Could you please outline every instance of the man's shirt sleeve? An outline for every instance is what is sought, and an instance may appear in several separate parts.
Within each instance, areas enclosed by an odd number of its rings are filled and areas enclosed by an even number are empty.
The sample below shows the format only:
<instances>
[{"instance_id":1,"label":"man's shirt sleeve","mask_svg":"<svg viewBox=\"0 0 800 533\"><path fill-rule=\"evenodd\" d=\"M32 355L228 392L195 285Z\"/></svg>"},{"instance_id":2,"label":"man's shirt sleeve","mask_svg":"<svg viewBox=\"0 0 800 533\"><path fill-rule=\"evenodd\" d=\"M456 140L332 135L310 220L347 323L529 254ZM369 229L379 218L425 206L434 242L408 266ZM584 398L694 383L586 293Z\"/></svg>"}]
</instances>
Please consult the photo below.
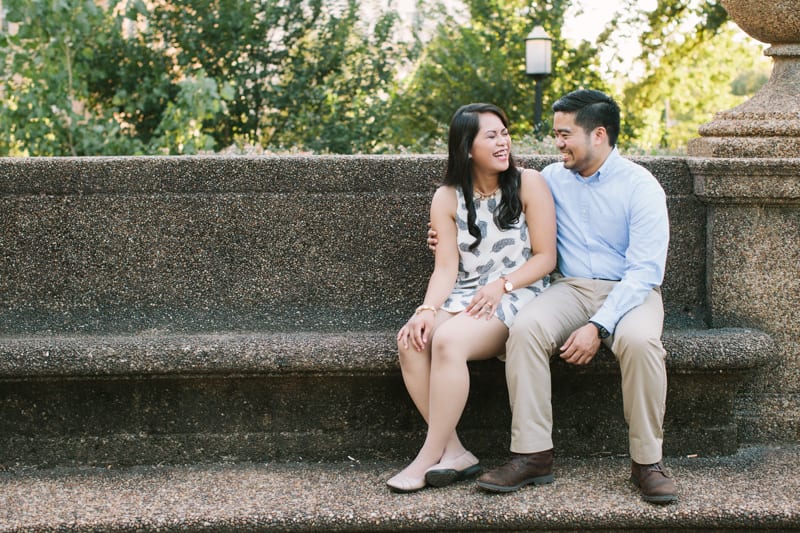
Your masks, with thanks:
<instances>
[{"instance_id":1,"label":"man's shirt sleeve","mask_svg":"<svg viewBox=\"0 0 800 533\"><path fill-rule=\"evenodd\" d=\"M669 240L669 225L665 193L656 180L652 178L639 182L633 192L629 224L629 244L625 254L625 270L620 282L615 286L600 309L590 318L613 333L619 320L631 309L642 304L652 289L660 286L663 280Z\"/></svg>"}]
</instances>

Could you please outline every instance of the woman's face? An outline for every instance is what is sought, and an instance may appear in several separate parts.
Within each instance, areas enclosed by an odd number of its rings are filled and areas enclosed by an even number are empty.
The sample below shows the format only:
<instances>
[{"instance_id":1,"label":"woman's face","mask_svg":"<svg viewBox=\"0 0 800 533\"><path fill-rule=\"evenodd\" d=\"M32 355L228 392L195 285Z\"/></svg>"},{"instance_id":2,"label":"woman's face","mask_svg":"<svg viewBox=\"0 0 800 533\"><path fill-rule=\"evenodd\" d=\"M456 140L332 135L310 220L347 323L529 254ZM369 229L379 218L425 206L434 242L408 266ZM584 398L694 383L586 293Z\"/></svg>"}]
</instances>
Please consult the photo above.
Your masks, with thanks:
<instances>
[{"instance_id":1,"label":"woman's face","mask_svg":"<svg viewBox=\"0 0 800 533\"><path fill-rule=\"evenodd\" d=\"M511 140L508 130L498 116L493 113L479 113L479 130L473 142L470 152L474 168L488 172L502 172L508 169L511 146Z\"/></svg>"}]
</instances>

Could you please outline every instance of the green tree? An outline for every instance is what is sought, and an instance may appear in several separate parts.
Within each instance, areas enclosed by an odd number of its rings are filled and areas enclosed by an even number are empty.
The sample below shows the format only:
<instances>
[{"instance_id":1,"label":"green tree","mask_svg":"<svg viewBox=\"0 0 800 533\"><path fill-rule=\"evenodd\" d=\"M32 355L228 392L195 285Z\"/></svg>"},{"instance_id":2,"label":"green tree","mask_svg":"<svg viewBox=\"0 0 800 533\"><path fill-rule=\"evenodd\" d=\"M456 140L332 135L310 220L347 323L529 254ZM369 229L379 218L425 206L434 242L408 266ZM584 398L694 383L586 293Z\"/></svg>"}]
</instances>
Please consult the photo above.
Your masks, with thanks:
<instances>
[{"instance_id":1,"label":"green tree","mask_svg":"<svg viewBox=\"0 0 800 533\"><path fill-rule=\"evenodd\" d=\"M366 125L380 123L382 96L391 92L396 67L405 52L392 41L396 15L389 13L378 14L371 26L360 23L360 1L289 0L285 2L268 2L260 0L158 0L146 6L138 0L129 16L144 21L138 37L152 49L156 47L169 62L171 71L191 75L200 69L220 85L230 86L231 98L226 103L227 112L204 121L218 148L237 143L257 143L267 146L298 146L319 151L349 152L369 147L376 131ZM167 98L175 98L173 92L161 90Z\"/></svg>"},{"instance_id":2,"label":"green tree","mask_svg":"<svg viewBox=\"0 0 800 533\"><path fill-rule=\"evenodd\" d=\"M674 152L683 149L689 139L696 137L698 126L712 119L716 111L729 109L747 99L766 81L769 64L763 57L760 46L750 39L743 39L728 20L727 13L717 0L662 0L652 12L642 12L634 0L628 0L627 5L611 24L605 35L636 32L643 50L636 63L644 75L639 79L624 79L623 110L626 116L623 126L626 137L645 149L664 148Z\"/></svg>"},{"instance_id":3,"label":"green tree","mask_svg":"<svg viewBox=\"0 0 800 533\"><path fill-rule=\"evenodd\" d=\"M202 125L221 115L225 109L224 95L229 100L232 96L231 86L225 86L221 93L216 81L206 76L202 68L196 76L188 77L179 82L179 92L175 99L167 104L148 147L148 152L152 154L160 153L167 154L195 153L214 150L215 145L214 137Z\"/></svg>"},{"instance_id":4,"label":"green tree","mask_svg":"<svg viewBox=\"0 0 800 533\"><path fill-rule=\"evenodd\" d=\"M748 98L753 92L737 93L735 81L743 74L758 76L760 59L750 43L737 40L736 32L730 27L719 32L712 38L682 52L672 51L664 55L661 62L642 80L626 87L624 105L628 112L628 126L638 145L644 148L664 148L674 152L682 150L690 139L698 136L697 130L700 125L711 120L716 112L734 107ZM747 88L752 91L758 88L754 83ZM759 78L764 81L767 77L762 73Z\"/></svg>"},{"instance_id":5,"label":"green tree","mask_svg":"<svg viewBox=\"0 0 800 533\"><path fill-rule=\"evenodd\" d=\"M64 0L57 2L42 0L12 0L7 3L9 21L18 24L18 32L3 35L0 45L4 52L5 68L0 84L0 96L4 104L0 123L9 136L0 141L0 153L11 155L96 155L162 153L193 153L213 146L213 140L198 126L224 111L223 98L229 91L225 86L221 93L215 80L208 79L201 70L187 76L170 72L161 65L169 63L138 40L123 35L124 19L120 13L103 7L93 0Z\"/></svg>"},{"instance_id":6,"label":"green tree","mask_svg":"<svg viewBox=\"0 0 800 533\"><path fill-rule=\"evenodd\" d=\"M2 103L0 130L8 133L0 138L0 155L77 155L138 152L142 146L128 136L112 109L96 98L91 89L92 79L100 74L92 68L97 49L106 46L114 21L111 13L97 6L93 0L52 2L37 0L6 0L7 21L18 25L18 32L0 34L0 51L3 57L3 71L0 78L0 99Z\"/></svg>"},{"instance_id":7,"label":"green tree","mask_svg":"<svg viewBox=\"0 0 800 533\"><path fill-rule=\"evenodd\" d=\"M766 77L757 47L734 39L718 0L662 0L653 12L644 12L631 0L595 43L569 44L562 38L561 27L573 0L464 0L465 16L446 15L445 2L418 2L421 21L437 20L429 39L419 37L432 27L418 25L409 42L398 37L398 17L391 9L364 18L360 0L283 0L129 0L124 10L97 0L4 0L8 20L20 24L18 33L0 33L0 53L4 68L0 78L0 127L7 134L0 138L0 155L179 154L222 149L234 144L259 144L268 148L290 148L324 153L383 152L401 147L424 151L442 142L450 116L458 105L474 101L492 101L508 111L516 137L533 132L534 83L524 75L524 38L535 24L542 24L553 40L553 74L544 81L544 110L561 94L582 86L608 90L610 82L624 88L622 144L679 147L714 110L728 109L754 92ZM626 33L639 35L643 51L638 61L643 77L615 81L598 58Z\"/></svg>"},{"instance_id":8,"label":"green tree","mask_svg":"<svg viewBox=\"0 0 800 533\"><path fill-rule=\"evenodd\" d=\"M384 145L385 132L390 120L388 100L396 85L397 69L407 55L405 45L391 41L397 20L396 13L381 14L370 29L361 27L360 5L351 0L346 11L296 42L281 65L281 70L286 73L274 86L275 96L270 109L264 113L260 122L261 144L285 146L298 143L316 152L352 153L380 151Z\"/></svg>"},{"instance_id":9,"label":"green tree","mask_svg":"<svg viewBox=\"0 0 800 533\"><path fill-rule=\"evenodd\" d=\"M359 21L360 1L289 0L278 2L259 0L131 0L123 11L94 0L7 0L8 20L19 24L19 33L0 35L0 48L5 66L0 88L3 107L0 124L10 135L0 141L0 155L82 155L159 153L187 153L224 148L234 143L259 142L336 152L368 151L381 143L388 96L394 92L395 71L408 54L394 39L395 14L376 13L369 24Z\"/></svg>"},{"instance_id":10,"label":"green tree","mask_svg":"<svg viewBox=\"0 0 800 533\"><path fill-rule=\"evenodd\" d=\"M503 108L509 116L516 134L533 132L534 83L524 73L525 51L525 38L535 24L542 25L553 40L553 74L544 81L544 108L564 92L581 87L608 88L601 78L595 49L585 42L573 49L562 37L561 28L566 10L570 7L570 0L537 0L532 3L524 0L468 0L469 22L460 26L452 16L445 15L394 103L396 124L396 143L414 149L423 150L436 140L444 137L450 118L458 105L478 101L492 102Z\"/></svg>"}]
</instances>

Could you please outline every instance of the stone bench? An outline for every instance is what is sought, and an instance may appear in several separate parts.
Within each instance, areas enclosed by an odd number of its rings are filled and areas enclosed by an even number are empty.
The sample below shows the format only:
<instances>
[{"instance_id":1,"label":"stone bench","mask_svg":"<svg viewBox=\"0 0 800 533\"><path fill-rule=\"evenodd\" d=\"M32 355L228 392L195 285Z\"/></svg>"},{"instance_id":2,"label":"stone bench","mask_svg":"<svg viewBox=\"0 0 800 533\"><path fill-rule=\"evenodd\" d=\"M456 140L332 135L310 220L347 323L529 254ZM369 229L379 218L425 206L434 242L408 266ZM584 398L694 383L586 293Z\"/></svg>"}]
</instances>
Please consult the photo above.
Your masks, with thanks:
<instances>
[{"instance_id":1,"label":"stone bench","mask_svg":"<svg viewBox=\"0 0 800 533\"><path fill-rule=\"evenodd\" d=\"M0 464L136 464L205 462L212 460L343 460L348 456L390 459L415 453L424 429L402 385L394 347L394 331L331 333L305 332L3 338L0 342L0 371L3 400L0 412ZM770 351L771 339L762 333L742 329L682 330L665 332L670 381L665 450L669 455L733 453L737 448L733 403L738 381ZM590 366L578 369L554 362L555 443L561 455L626 454L627 438L622 412L618 366L606 351ZM464 438L477 453L491 457L507 450L510 419L502 363L494 361L472 364L473 392L462 425Z\"/></svg>"},{"instance_id":2,"label":"stone bench","mask_svg":"<svg viewBox=\"0 0 800 533\"><path fill-rule=\"evenodd\" d=\"M0 210L3 214L0 266L0 464L142 464L219 461L346 460L347 455L388 459L415 453L425 430L404 389L396 360L394 334L421 299L433 263L423 241L429 200L445 166L442 156L237 157L0 159ZM732 454L738 447L734 402L739 385L770 356L773 339L756 329L708 329L705 322L705 209L692 193L692 179L684 161L676 158L643 158L668 192L672 237L664 290L669 380L665 449L667 454ZM627 448L617 365L605 351L589 367L577 369L554 360L555 441L561 455L626 454ZM502 362L472 364L472 393L460 429L470 448L484 456L507 452L509 416ZM526 165L540 169L550 158L525 158Z\"/></svg>"}]
</instances>

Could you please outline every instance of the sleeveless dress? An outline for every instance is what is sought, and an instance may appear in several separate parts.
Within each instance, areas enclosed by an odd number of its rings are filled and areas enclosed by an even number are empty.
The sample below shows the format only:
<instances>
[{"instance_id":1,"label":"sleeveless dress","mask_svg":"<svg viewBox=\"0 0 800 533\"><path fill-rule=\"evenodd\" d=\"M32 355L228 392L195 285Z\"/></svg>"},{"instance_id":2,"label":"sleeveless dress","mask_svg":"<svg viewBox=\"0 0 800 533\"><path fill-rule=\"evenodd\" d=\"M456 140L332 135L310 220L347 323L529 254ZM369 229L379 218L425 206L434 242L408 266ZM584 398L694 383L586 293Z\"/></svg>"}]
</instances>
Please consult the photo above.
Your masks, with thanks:
<instances>
[{"instance_id":1,"label":"sleeveless dress","mask_svg":"<svg viewBox=\"0 0 800 533\"><path fill-rule=\"evenodd\" d=\"M454 289L441 308L449 313L458 313L465 310L476 292L485 285L516 270L531 257L531 252L527 226L524 213L520 213L519 221L506 230L501 230L494 221L494 212L499 206L503 193L499 190L489 199L475 199L476 223L481 232L482 238L481 243L471 251L469 247L476 239L468 232L466 203L461 188L456 186L458 205L456 214L457 238L460 259L458 275ZM520 309L544 290L549 284L549 275L529 286L516 288L510 293L504 294L495 314L507 327L511 326L516 315Z\"/></svg>"}]
</instances>

